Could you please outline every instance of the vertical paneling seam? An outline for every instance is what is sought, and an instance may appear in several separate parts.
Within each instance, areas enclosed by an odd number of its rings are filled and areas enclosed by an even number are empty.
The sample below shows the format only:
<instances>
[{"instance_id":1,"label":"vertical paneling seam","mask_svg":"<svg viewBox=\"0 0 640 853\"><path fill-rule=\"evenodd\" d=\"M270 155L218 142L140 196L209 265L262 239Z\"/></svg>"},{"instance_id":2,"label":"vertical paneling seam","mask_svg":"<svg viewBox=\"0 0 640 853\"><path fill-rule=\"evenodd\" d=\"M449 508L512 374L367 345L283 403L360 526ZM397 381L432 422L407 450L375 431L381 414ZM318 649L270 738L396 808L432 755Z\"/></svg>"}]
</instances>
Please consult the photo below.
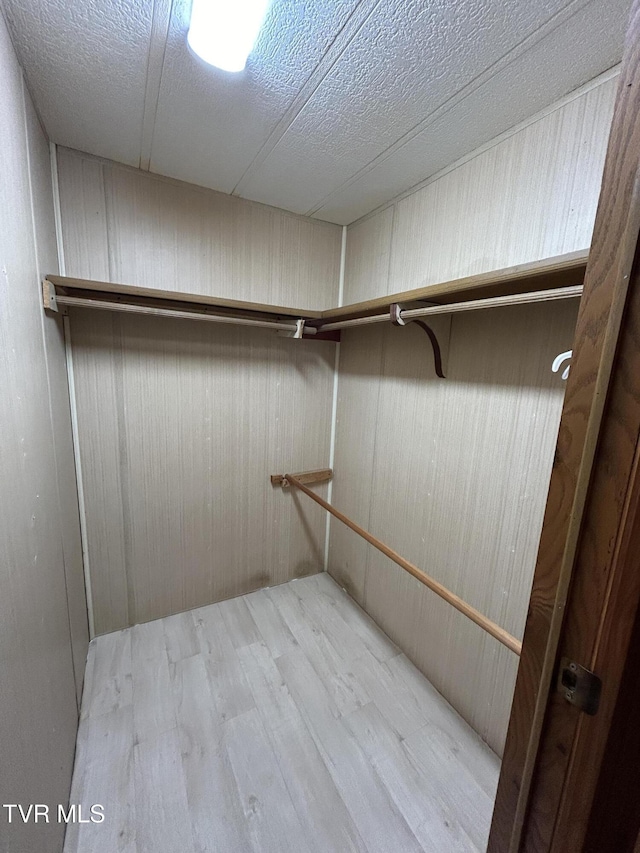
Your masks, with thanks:
<instances>
[{"instance_id":1,"label":"vertical paneling seam","mask_svg":"<svg viewBox=\"0 0 640 853\"><path fill-rule=\"evenodd\" d=\"M381 343L379 369L377 379L377 388L375 412L375 418L374 422L377 426L379 413L382 381L384 377L384 368L387 339L386 330L386 325L380 333L384 336ZM369 503L366 529L371 531L371 521L374 502L373 498L375 491L374 483L375 481L375 462L379 431L376 426L374 433L374 441L372 451L370 485ZM369 612L367 601L367 584L369 571L371 560L371 548L366 547L365 551L366 557L362 593L362 606L365 611Z\"/></svg>"},{"instance_id":2,"label":"vertical paneling seam","mask_svg":"<svg viewBox=\"0 0 640 853\"><path fill-rule=\"evenodd\" d=\"M375 425L378 421L381 393L381 388L384 376L385 353L387 344L386 326L380 332L383 336L381 344L379 369L377 379L377 389L375 413ZM389 242L386 278L386 294L391 293L391 281L392 259L397 205L393 202L389 236ZM374 502L373 497L375 490L374 486L375 478L375 461L378 439L378 431L377 426L374 432L374 442L372 451L370 495L367 522L367 529L371 531L371 520ZM368 613L367 600L367 584L371 560L371 548L365 548L366 555L362 594L362 606Z\"/></svg>"},{"instance_id":3,"label":"vertical paneling seam","mask_svg":"<svg viewBox=\"0 0 640 853\"><path fill-rule=\"evenodd\" d=\"M334 369L330 434L329 467L333 470L335 462L335 455L337 424L337 412L339 383L340 341L335 346ZM341 243L341 251L338 286L338 306L342 306L344 293L346 259L347 241L347 226L342 226ZM327 512L326 519L324 557L324 571L328 573L331 526L331 515ZM332 504L333 484L333 479L329 481L327 492L327 501Z\"/></svg>"},{"instance_id":4,"label":"vertical paneling seam","mask_svg":"<svg viewBox=\"0 0 640 853\"><path fill-rule=\"evenodd\" d=\"M95 636L95 626L89 556L89 550L84 489L80 452L80 444L75 383L75 374L73 358L72 336L69 315L64 315L63 320L67 379L69 395L70 412L72 431L72 441L75 469L80 524L80 528L86 599L89 625L89 637L91 641Z\"/></svg>"},{"instance_id":5,"label":"vertical paneling seam","mask_svg":"<svg viewBox=\"0 0 640 853\"><path fill-rule=\"evenodd\" d=\"M389 294L393 292L391 285L392 259L396 219L397 204L396 206L395 202L392 206L392 210L390 227L387 271L386 278L386 294Z\"/></svg>"},{"instance_id":6,"label":"vertical paneling seam","mask_svg":"<svg viewBox=\"0 0 640 853\"><path fill-rule=\"evenodd\" d=\"M95 637L94 613L90 572L89 553L84 489L81 464L73 356L71 341L71 331L69 317L64 315L63 322L67 383L69 396L70 416L72 431L72 442L77 492L82 556L90 640ZM66 275L66 268L59 188L57 154L57 146L50 142L52 186L56 237L59 271L61 275Z\"/></svg>"},{"instance_id":7,"label":"vertical paneling seam","mask_svg":"<svg viewBox=\"0 0 640 853\"><path fill-rule=\"evenodd\" d=\"M45 323L48 319L40 306L40 326L48 399L47 403L49 415L50 449L55 473L55 491L57 498L56 512L58 521L58 532L65 590L65 601L69 642L69 654L74 683L76 688L74 697L77 713L79 717L78 694L77 688L78 682L73 655L73 637L72 633L67 576L67 569L62 529L63 525L61 506L59 479L59 463L54 436L54 424L52 408L52 397L48 354L46 342ZM40 294L38 244L37 231L34 204L34 191L32 173L32 152L29 142L25 93L25 75L21 74L21 102L25 144L32 232L32 244L38 296L38 305L41 306Z\"/></svg>"},{"instance_id":8,"label":"vertical paneling seam","mask_svg":"<svg viewBox=\"0 0 640 853\"><path fill-rule=\"evenodd\" d=\"M122 522L122 533L126 595L126 625L121 627L134 625L136 612L135 599L135 590L131 574L133 551L131 529L131 511L128 476L129 465L124 394L124 347L122 325L122 318L115 312L112 316L113 363L114 388L115 396L118 457L120 492L120 503Z\"/></svg>"},{"instance_id":9,"label":"vertical paneling seam","mask_svg":"<svg viewBox=\"0 0 640 853\"><path fill-rule=\"evenodd\" d=\"M120 499L120 504L122 523L122 537L126 594L126 626L135 624L136 612L135 587L132 576L133 547L131 526L132 522L129 482L129 459L125 405L124 374L125 364L123 322L127 319L113 313L112 317L113 363L114 393L115 397ZM110 195L113 191L113 184L107 181L107 165L103 164L101 168L107 250L108 279L112 282L114 277L113 246L114 229L112 228L113 206Z\"/></svg>"}]
</instances>

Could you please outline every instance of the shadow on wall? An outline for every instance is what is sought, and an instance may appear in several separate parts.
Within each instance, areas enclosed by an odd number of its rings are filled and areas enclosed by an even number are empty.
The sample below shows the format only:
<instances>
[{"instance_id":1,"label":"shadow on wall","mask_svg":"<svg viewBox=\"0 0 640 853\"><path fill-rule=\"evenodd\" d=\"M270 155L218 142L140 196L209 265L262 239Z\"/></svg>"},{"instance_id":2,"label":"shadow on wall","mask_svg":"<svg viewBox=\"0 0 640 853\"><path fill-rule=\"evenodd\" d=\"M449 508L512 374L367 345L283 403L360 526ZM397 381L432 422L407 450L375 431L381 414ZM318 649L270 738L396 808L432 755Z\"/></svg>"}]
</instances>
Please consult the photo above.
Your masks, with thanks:
<instances>
[{"instance_id":1,"label":"shadow on wall","mask_svg":"<svg viewBox=\"0 0 640 853\"><path fill-rule=\"evenodd\" d=\"M527 610L565 386L560 376L550 370L554 357L571 346L578 305L570 301L490 309L451 316L451 336L444 380L436 378L429 343L421 329L372 326L344 333L340 354L340 374L333 503L394 549L514 635L521 636ZM329 570L491 746L500 753L504 741L517 665L516 658L395 565L338 525L331 525ZM433 329L445 333L444 317L434 316Z\"/></svg>"},{"instance_id":2,"label":"shadow on wall","mask_svg":"<svg viewBox=\"0 0 640 853\"><path fill-rule=\"evenodd\" d=\"M281 362L309 379L313 370L324 367L333 371L335 345L330 341L296 340L283 337L270 330L163 317L151 317L131 316L115 313L73 308L70 313L71 321L71 335L74 348L81 347L97 353L104 350L106 357L116 349L125 350L128 356L174 358L182 361L187 368L190 362L199 362L206 358L231 367L238 364L246 366Z\"/></svg>"},{"instance_id":3,"label":"shadow on wall","mask_svg":"<svg viewBox=\"0 0 640 853\"><path fill-rule=\"evenodd\" d=\"M154 317L134 317L86 310L73 313L71 321L78 421L96 632L103 632L233 596L323 569L321 550L325 535L325 514L314 506L299 506L271 488L269 473L323 467L329 458L335 349L333 343L284 339L271 331Z\"/></svg>"},{"instance_id":4,"label":"shadow on wall","mask_svg":"<svg viewBox=\"0 0 640 853\"><path fill-rule=\"evenodd\" d=\"M432 348L424 332L414 324L402 327L381 324L357 329L344 330L342 334L343 350L351 345L360 346L365 339L371 352L370 360L358 360L357 374L363 377L380 378L384 381L405 380L416 382L454 383L549 388L565 387L561 377L550 369L557 354L571 348L579 304L578 299L557 302L495 308L461 314L439 315L425 319L437 335L441 347L446 380L435 376ZM349 361L341 357L340 374L350 370ZM445 324L450 316L450 331Z\"/></svg>"}]
</instances>

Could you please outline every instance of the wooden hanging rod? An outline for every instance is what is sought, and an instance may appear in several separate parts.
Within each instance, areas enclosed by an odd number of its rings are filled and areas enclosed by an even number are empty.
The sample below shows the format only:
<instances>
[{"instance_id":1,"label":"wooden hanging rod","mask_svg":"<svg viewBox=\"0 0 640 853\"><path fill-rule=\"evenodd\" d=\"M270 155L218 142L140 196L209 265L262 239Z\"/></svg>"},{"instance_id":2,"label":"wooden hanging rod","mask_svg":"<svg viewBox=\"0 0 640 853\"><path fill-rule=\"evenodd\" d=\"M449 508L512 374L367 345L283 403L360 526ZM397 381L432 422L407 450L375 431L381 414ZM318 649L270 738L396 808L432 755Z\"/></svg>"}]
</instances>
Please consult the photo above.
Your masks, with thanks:
<instances>
[{"instance_id":1,"label":"wooden hanging rod","mask_svg":"<svg viewBox=\"0 0 640 853\"><path fill-rule=\"evenodd\" d=\"M240 325L286 331L296 334L298 330L296 323L257 319L231 316L209 312L185 311L167 308L90 299L68 296L56 295L56 301L57 305L63 305L134 314L170 317L181 319L192 319L230 325ZM317 329L310 327L304 327L300 337L304 334L317 335Z\"/></svg>"},{"instance_id":2,"label":"wooden hanging rod","mask_svg":"<svg viewBox=\"0 0 640 853\"><path fill-rule=\"evenodd\" d=\"M426 586L485 631L517 655L521 654L522 643L506 631L406 559L401 556L391 548L313 492L294 475L286 474L282 476L282 484L287 483L297 488L390 559Z\"/></svg>"},{"instance_id":3,"label":"wooden hanging rod","mask_svg":"<svg viewBox=\"0 0 640 853\"><path fill-rule=\"evenodd\" d=\"M58 305L89 308L135 314L202 320L231 325L241 325L272 329L298 337L324 335L328 337L342 329L386 322L392 319L392 314L368 315L327 323L317 319L303 316L294 321L287 316L260 313L257 303L244 303L253 307L242 312L221 305L217 308L207 303L194 303L189 299L182 302L151 298L134 301L123 301L121 292L112 292L118 301L109 300L109 293L71 288L71 296L67 287L57 291L55 282L48 278L43 281L43 299L45 308L58 311ZM396 303L392 303L396 318L406 322L422 317L478 310L497 307L579 298L582 292L582 284L569 287L515 294L415 308L403 308Z\"/></svg>"},{"instance_id":4,"label":"wooden hanging rod","mask_svg":"<svg viewBox=\"0 0 640 853\"><path fill-rule=\"evenodd\" d=\"M261 310L265 307L252 303L245 303L244 311L237 308L244 303L215 304L216 300L195 303L192 299L171 300L130 293L125 295L122 288L110 292L87 288L57 285L50 277L43 280L42 291L44 308L55 312L68 306L94 309L106 311L206 321L221 324L255 327L274 330L288 337L299 338L313 336L322 339L339 339L339 333L331 332L324 334L312 326L307 326L307 318L267 313Z\"/></svg>"},{"instance_id":5,"label":"wooden hanging rod","mask_svg":"<svg viewBox=\"0 0 640 853\"><path fill-rule=\"evenodd\" d=\"M402 320L408 320L428 316L479 310L490 308L579 298L582 292L582 284L570 287L516 294L417 308L401 309L398 314ZM324 331L334 331L357 326L388 322L390 318L390 313L360 317L334 322L320 324L318 328Z\"/></svg>"}]
</instances>

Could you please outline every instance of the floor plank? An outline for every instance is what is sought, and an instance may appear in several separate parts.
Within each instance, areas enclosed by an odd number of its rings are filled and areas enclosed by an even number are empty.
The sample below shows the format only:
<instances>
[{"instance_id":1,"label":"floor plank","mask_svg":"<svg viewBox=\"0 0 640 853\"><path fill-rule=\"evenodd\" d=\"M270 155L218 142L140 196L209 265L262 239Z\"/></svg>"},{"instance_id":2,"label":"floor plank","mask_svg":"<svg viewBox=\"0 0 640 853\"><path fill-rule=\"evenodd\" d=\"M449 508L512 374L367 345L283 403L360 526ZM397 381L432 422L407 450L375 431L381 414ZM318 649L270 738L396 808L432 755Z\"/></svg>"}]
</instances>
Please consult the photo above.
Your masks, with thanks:
<instances>
[{"instance_id":1,"label":"floor plank","mask_svg":"<svg viewBox=\"0 0 640 853\"><path fill-rule=\"evenodd\" d=\"M136 843L139 851L174 850L184 853L194 853L194 848L191 823L188 807L177 732L175 728L134 745L134 777L136 821L135 825Z\"/></svg>"},{"instance_id":2,"label":"floor plank","mask_svg":"<svg viewBox=\"0 0 640 853\"><path fill-rule=\"evenodd\" d=\"M210 658L205 659L213 699L218 716L223 722L251 710L255 707L254 698L240 665L238 658L234 655L234 658L220 661Z\"/></svg>"},{"instance_id":3,"label":"floor plank","mask_svg":"<svg viewBox=\"0 0 640 853\"><path fill-rule=\"evenodd\" d=\"M312 736L275 663L265 644L254 644L241 650L240 657L284 779L302 825L310 848L317 853L365 853L366 848L342 800Z\"/></svg>"},{"instance_id":4,"label":"floor plank","mask_svg":"<svg viewBox=\"0 0 640 853\"><path fill-rule=\"evenodd\" d=\"M357 634L377 660L384 662L400 654L400 650L392 641L359 606L359 605L342 590L328 573L324 572L314 576L322 596L326 596L330 605L334 607L353 631Z\"/></svg>"},{"instance_id":5,"label":"floor plank","mask_svg":"<svg viewBox=\"0 0 640 853\"><path fill-rule=\"evenodd\" d=\"M175 704L187 799L191 816L195 849L199 853L250 851L251 844L234 777L223 740L223 726L216 714L204 658L198 654L176 663L172 670L172 686ZM163 848L159 848L158 853L164 853Z\"/></svg>"},{"instance_id":6,"label":"floor plank","mask_svg":"<svg viewBox=\"0 0 640 853\"><path fill-rule=\"evenodd\" d=\"M298 646L298 643L272 600L268 595L266 590L260 590L245 596L245 600L260 633L262 639L274 658Z\"/></svg>"},{"instance_id":7,"label":"floor plank","mask_svg":"<svg viewBox=\"0 0 640 853\"><path fill-rule=\"evenodd\" d=\"M354 672L388 723L402 740L425 725L428 719L424 709L406 684L389 665L390 662L381 663L368 653L352 664Z\"/></svg>"},{"instance_id":8,"label":"floor plank","mask_svg":"<svg viewBox=\"0 0 640 853\"><path fill-rule=\"evenodd\" d=\"M310 851L301 825L287 789L274 753L269 743L258 711L254 709L228 721L225 726L225 741L255 853L282 853L283 848L306 853Z\"/></svg>"},{"instance_id":9,"label":"floor plank","mask_svg":"<svg viewBox=\"0 0 640 853\"><path fill-rule=\"evenodd\" d=\"M437 785L430 788L434 800L445 803L456 815L466 834L472 839L478 850L485 850L488 839L493 800L481 790L469 770L465 766L459 750L451 749L449 744L440 739L440 731L428 726L403 741L402 745L411 762L424 773L427 778L437 781Z\"/></svg>"},{"instance_id":10,"label":"floor plank","mask_svg":"<svg viewBox=\"0 0 640 853\"><path fill-rule=\"evenodd\" d=\"M222 617L222 610L219 604L215 604L191 611L195 624L200 650L202 654L212 659L222 661L234 657L235 648L231 640L230 633Z\"/></svg>"},{"instance_id":11,"label":"floor plank","mask_svg":"<svg viewBox=\"0 0 640 853\"><path fill-rule=\"evenodd\" d=\"M349 663L343 659L320 626L310 621L305 611L300 595L295 592L292 582L268 591L270 596L295 637L299 646L309 660L331 698L333 712L336 717L348 713L369 702L370 698L362 685L355 676ZM296 590L305 585L308 579L296 582Z\"/></svg>"},{"instance_id":12,"label":"floor plank","mask_svg":"<svg viewBox=\"0 0 640 853\"><path fill-rule=\"evenodd\" d=\"M88 819L91 805L99 804L104 807L104 822L73 823L68 825L64 849L65 853L103 853L107 850L116 853L137 853L136 838L137 825L134 805L133 716L132 706L128 705L111 711L90 716L84 721L83 748L79 750L74 775L79 779L73 786L71 802L82 806L83 817Z\"/></svg>"},{"instance_id":13,"label":"floor plank","mask_svg":"<svg viewBox=\"0 0 640 853\"><path fill-rule=\"evenodd\" d=\"M500 761L497 755L484 743L480 737L457 713L446 700L405 656L402 655L388 662L388 667L394 674L398 674L409 688L425 712L425 716L432 727L432 731L438 730L437 736L446 740L451 750L459 754L465 766L472 774L480 787L490 798L492 802L495 798L498 777L500 772Z\"/></svg>"},{"instance_id":14,"label":"floor plank","mask_svg":"<svg viewBox=\"0 0 640 853\"><path fill-rule=\"evenodd\" d=\"M450 800L439 788L439 780L437 776L413 765L403 748L401 740L394 736L377 707L372 703L345 718L345 723L369 758L393 800L424 849L430 853L445 851L472 853L478 849L466 833Z\"/></svg>"},{"instance_id":15,"label":"floor plank","mask_svg":"<svg viewBox=\"0 0 640 853\"><path fill-rule=\"evenodd\" d=\"M219 603L220 610L233 644L237 648L261 641L260 633L248 607L244 597L240 597Z\"/></svg>"},{"instance_id":16,"label":"floor plank","mask_svg":"<svg viewBox=\"0 0 640 853\"><path fill-rule=\"evenodd\" d=\"M155 738L176 727L176 719L170 685L169 664L164 642L164 633L161 619L151 622L135 626L131 629L132 641L132 656L134 736L136 743Z\"/></svg>"},{"instance_id":17,"label":"floor plank","mask_svg":"<svg viewBox=\"0 0 640 853\"><path fill-rule=\"evenodd\" d=\"M499 772L499 760L423 676L328 575L314 576L97 638L89 648L71 799L86 812L94 802L105 805L104 824L69 824L64 853L266 853L293 850L314 853L467 852L484 849Z\"/></svg>"},{"instance_id":18,"label":"floor plank","mask_svg":"<svg viewBox=\"0 0 640 853\"><path fill-rule=\"evenodd\" d=\"M375 771L354 739L350 736L340 720L336 720L331 711L329 697L311 664L302 652L293 652L278 658L277 665L289 689L295 697L308 724L335 783L370 853L387 853L391 850L403 853L422 849L385 789Z\"/></svg>"},{"instance_id":19,"label":"floor plank","mask_svg":"<svg viewBox=\"0 0 640 853\"><path fill-rule=\"evenodd\" d=\"M94 697L94 683L95 661L97 641L93 639L89 644L88 649L84 677L81 707L80 720L86 719L89 715Z\"/></svg>"},{"instance_id":20,"label":"floor plank","mask_svg":"<svg viewBox=\"0 0 640 853\"><path fill-rule=\"evenodd\" d=\"M169 662L173 663L196 654L200 652L200 644L192 611L188 611L170 616L161 620L165 636L166 650Z\"/></svg>"},{"instance_id":21,"label":"floor plank","mask_svg":"<svg viewBox=\"0 0 640 853\"><path fill-rule=\"evenodd\" d=\"M91 680L91 699L89 705L89 715L93 716L114 711L132 704L132 669L131 646L131 630L127 629L101 636L94 641L95 650Z\"/></svg>"}]
</instances>

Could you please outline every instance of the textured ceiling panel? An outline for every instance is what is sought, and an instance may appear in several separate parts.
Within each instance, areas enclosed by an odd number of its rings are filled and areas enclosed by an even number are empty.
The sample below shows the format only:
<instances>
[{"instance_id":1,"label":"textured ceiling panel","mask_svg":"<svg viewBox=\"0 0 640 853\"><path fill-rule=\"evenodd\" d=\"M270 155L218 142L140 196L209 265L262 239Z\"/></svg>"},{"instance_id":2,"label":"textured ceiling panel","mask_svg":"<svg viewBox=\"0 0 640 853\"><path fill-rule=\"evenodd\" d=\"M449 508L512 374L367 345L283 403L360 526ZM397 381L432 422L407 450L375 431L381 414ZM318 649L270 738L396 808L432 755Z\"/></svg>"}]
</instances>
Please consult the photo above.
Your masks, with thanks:
<instances>
[{"instance_id":1,"label":"textured ceiling panel","mask_svg":"<svg viewBox=\"0 0 640 853\"><path fill-rule=\"evenodd\" d=\"M175 0L167 46L151 152L151 170L187 181L231 192L301 88L318 64L357 5L359 0L335 0L328 2L313 0L281 0L272 4L259 38L244 73L232 76L205 64L192 54L186 43L190 6L189 0Z\"/></svg>"},{"instance_id":2,"label":"textured ceiling panel","mask_svg":"<svg viewBox=\"0 0 640 853\"><path fill-rule=\"evenodd\" d=\"M361 29L338 64L303 109L259 171L239 186L240 194L306 214L392 144L448 102L496 63L516 65L519 57L540 28L549 33L572 12L588 5L607 7L608 3L589 4L581 0L547 0L543 2L506 4L501 0L472 0L426 3L421 0L389 0L381 12ZM501 95L511 112L521 112L523 92L511 94L509 80ZM553 57L555 73L561 75L574 58L566 45L560 56ZM463 141L466 152L474 149L475 138ZM485 105L478 99L480 114ZM546 77L545 68L536 71ZM594 73L604 70L600 65Z\"/></svg>"},{"instance_id":3,"label":"textured ceiling panel","mask_svg":"<svg viewBox=\"0 0 640 853\"><path fill-rule=\"evenodd\" d=\"M541 110L619 61L630 0L609 0L608 9L601 4L590 4L535 45L515 62L502 69L471 94L440 115L422 131L405 142L401 141L327 197L314 216L343 224L349 224L398 194L439 171L516 124ZM580 51L566 52L566 44L581 44ZM559 57L565 57L561 70Z\"/></svg>"},{"instance_id":4,"label":"textured ceiling panel","mask_svg":"<svg viewBox=\"0 0 640 853\"><path fill-rule=\"evenodd\" d=\"M35 101L49 136L57 142L130 164L138 165L144 103L144 96L153 0L25 0L3 0L14 40Z\"/></svg>"},{"instance_id":5,"label":"textured ceiling panel","mask_svg":"<svg viewBox=\"0 0 640 853\"><path fill-rule=\"evenodd\" d=\"M2 0L31 90L50 137L61 144L180 179L335 222L348 223L439 170L618 62L631 0L335 0L272 0L265 24L244 73L231 76L203 64L189 50L185 41L191 0Z\"/></svg>"}]
</instances>

